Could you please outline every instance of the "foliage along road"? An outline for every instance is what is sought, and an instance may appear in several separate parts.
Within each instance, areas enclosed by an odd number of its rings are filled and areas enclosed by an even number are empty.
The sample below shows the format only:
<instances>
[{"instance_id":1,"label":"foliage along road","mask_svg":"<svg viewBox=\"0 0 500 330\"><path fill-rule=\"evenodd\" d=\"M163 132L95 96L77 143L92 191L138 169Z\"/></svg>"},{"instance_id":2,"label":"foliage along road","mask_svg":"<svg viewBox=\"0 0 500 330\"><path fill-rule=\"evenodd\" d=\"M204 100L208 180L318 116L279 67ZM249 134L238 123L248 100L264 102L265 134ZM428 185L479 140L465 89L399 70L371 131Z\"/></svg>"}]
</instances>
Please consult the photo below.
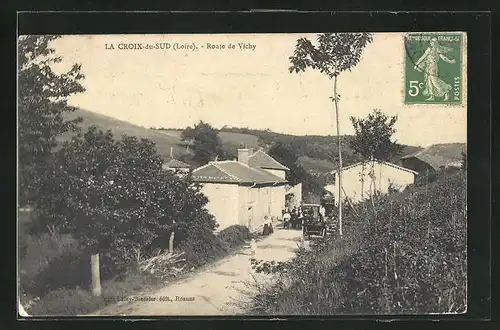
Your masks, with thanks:
<instances>
[{"instance_id":1,"label":"foliage along road","mask_svg":"<svg viewBox=\"0 0 500 330\"><path fill-rule=\"evenodd\" d=\"M205 316L218 315L234 315L245 313L244 305L256 290L252 283L266 284L273 279L268 275L258 274L252 269L250 259L284 261L291 259L300 245L301 230L289 230L277 229L272 235L258 242L255 255L250 255L250 250L247 248L210 266L206 269L185 279L170 284L155 293L136 297L142 301L127 301L108 306L104 310L92 315L97 316L182 316L201 315Z\"/></svg>"}]
</instances>

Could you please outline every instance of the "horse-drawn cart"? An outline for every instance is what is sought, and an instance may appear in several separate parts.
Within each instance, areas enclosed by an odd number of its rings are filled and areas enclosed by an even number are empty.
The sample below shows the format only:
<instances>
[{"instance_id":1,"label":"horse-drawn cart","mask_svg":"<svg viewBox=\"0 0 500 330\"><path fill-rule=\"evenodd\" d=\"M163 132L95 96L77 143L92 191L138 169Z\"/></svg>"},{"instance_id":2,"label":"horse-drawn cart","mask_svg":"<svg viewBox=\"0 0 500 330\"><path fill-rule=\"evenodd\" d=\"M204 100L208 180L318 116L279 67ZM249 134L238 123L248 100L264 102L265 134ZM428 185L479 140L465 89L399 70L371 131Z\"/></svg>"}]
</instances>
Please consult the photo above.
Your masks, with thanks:
<instances>
[{"instance_id":1,"label":"horse-drawn cart","mask_svg":"<svg viewBox=\"0 0 500 330\"><path fill-rule=\"evenodd\" d=\"M321 204L305 204L302 206L303 214L303 235L305 239L310 239L311 235L323 237L337 233L337 225L335 213L336 208L332 198L325 198L321 200Z\"/></svg>"},{"instance_id":2,"label":"horse-drawn cart","mask_svg":"<svg viewBox=\"0 0 500 330\"><path fill-rule=\"evenodd\" d=\"M327 233L327 224L323 215L321 212L321 205L317 204L305 204L302 206L303 218L303 222L302 226L303 234L304 239L310 239L311 235L325 237Z\"/></svg>"}]
</instances>

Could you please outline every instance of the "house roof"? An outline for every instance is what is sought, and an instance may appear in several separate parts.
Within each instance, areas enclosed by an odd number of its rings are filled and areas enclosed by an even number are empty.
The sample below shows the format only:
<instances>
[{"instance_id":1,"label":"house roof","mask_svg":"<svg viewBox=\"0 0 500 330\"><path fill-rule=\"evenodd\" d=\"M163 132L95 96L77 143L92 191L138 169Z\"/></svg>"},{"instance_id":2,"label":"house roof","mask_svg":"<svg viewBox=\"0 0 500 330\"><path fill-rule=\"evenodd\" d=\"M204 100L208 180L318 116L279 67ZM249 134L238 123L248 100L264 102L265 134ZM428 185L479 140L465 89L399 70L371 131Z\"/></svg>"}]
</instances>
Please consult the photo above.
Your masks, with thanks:
<instances>
[{"instance_id":1,"label":"house roof","mask_svg":"<svg viewBox=\"0 0 500 330\"><path fill-rule=\"evenodd\" d=\"M288 168L277 161L269 155L262 150L261 149L249 156L248 164L252 167L256 167L268 169L283 170L289 170Z\"/></svg>"},{"instance_id":2,"label":"house roof","mask_svg":"<svg viewBox=\"0 0 500 330\"><path fill-rule=\"evenodd\" d=\"M287 181L264 170L261 170L257 168L253 168L243 163L236 161L219 161L217 162L212 162L193 171L192 177L194 181L208 183L253 183L259 184L266 183L286 183Z\"/></svg>"},{"instance_id":3,"label":"house roof","mask_svg":"<svg viewBox=\"0 0 500 330\"><path fill-rule=\"evenodd\" d=\"M437 170L443 166L448 166L452 165L461 164L462 157L461 153L466 151L466 143L449 143L447 144L436 144L431 146L427 148L401 158L402 159L416 158L428 164L432 167Z\"/></svg>"},{"instance_id":4,"label":"house roof","mask_svg":"<svg viewBox=\"0 0 500 330\"><path fill-rule=\"evenodd\" d=\"M391 163L384 161L376 160L375 158L374 162L386 165L397 169L415 174L417 174L419 173L411 169L407 168ZM343 171L346 170L359 166L360 166L364 163L360 162L358 162L342 168ZM337 173L338 171L339 170L335 170L330 173Z\"/></svg>"},{"instance_id":5,"label":"house roof","mask_svg":"<svg viewBox=\"0 0 500 330\"><path fill-rule=\"evenodd\" d=\"M179 160L173 158L168 161L164 163L164 166L170 168L190 168L192 167L188 164Z\"/></svg>"}]
</instances>

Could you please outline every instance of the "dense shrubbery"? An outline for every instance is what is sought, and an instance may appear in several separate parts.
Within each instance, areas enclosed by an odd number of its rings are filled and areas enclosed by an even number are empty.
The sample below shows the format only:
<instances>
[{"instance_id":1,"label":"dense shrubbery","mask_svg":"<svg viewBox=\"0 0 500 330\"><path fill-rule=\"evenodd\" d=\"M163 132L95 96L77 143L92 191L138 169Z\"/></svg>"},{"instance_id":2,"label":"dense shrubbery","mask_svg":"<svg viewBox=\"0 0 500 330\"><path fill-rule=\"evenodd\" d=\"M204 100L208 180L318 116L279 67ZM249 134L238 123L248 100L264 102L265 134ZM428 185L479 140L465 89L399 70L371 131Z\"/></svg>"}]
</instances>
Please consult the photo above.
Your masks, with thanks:
<instances>
[{"instance_id":1,"label":"dense shrubbery","mask_svg":"<svg viewBox=\"0 0 500 330\"><path fill-rule=\"evenodd\" d=\"M218 237L224 242L231 248L239 246L244 242L251 238L251 234L248 227L240 225L234 225L230 226L219 232Z\"/></svg>"},{"instance_id":2,"label":"dense shrubbery","mask_svg":"<svg viewBox=\"0 0 500 330\"><path fill-rule=\"evenodd\" d=\"M238 225L234 225L224 229L216 235L192 236L180 245L179 250L186 252L186 261L192 266L197 267L211 261L226 255L232 249L241 245L250 238L250 233L247 227Z\"/></svg>"},{"instance_id":3,"label":"dense shrubbery","mask_svg":"<svg viewBox=\"0 0 500 330\"><path fill-rule=\"evenodd\" d=\"M394 194L379 197L373 204L369 201L358 210L359 218L346 209L344 224L345 240L327 240L313 247L312 251L303 251L290 263L288 272L282 276L292 281L285 288L278 286L269 289L255 298L255 312L267 314L326 314L349 313L402 314L464 312L466 307L466 186L464 172L441 177L437 181L427 186L408 189L401 194Z\"/></svg>"},{"instance_id":4,"label":"dense shrubbery","mask_svg":"<svg viewBox=\"0 0 500 330\"><path fill-rule=\"evenodd\" d=\"M52 164L39 189L44 192L36 201L37 213L38 217L33 230L37 232L46 230L47 226L53 226L62 233L70 233L80 242L80 247L90 253L100 252L108 256L118 265L124 265L132 261L134 251L139 248L144 254L152 251L164 236L175 229L176 243L193 236L211 234L216 226L215 219L204 209L207 199L189 179L180 179L161 168L162 161L156 152L153 141L124 136L119 140L114 139L110 132L105 133L91 127L82 138L75 138L70 142L64 144L54 155Z\"/></svg>"}]
</instances>

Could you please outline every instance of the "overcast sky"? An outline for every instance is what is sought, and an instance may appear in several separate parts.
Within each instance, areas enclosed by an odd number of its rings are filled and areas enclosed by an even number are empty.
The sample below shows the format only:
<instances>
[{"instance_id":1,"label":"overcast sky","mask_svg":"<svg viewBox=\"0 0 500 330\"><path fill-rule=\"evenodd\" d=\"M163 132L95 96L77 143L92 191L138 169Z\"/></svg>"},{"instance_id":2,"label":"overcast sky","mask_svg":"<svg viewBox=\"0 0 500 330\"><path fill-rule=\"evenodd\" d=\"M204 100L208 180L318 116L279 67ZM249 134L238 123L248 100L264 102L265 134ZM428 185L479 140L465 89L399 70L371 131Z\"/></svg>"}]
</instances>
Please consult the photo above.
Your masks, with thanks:
<instances>
[{"instance_id":1,"label":"overcast sky","mask_svg":"<svg viewBox=\"0 0 500 330\"><path fill-rule=\"evenodd\" d=\"M70 98L70 104L143 126L182 128L203 120L218 128L224 125L255 128L268 128L274 131L300 135L336 135L332 103L329 98L332 94L332 81L318 72L310 71L301 74L289 73L289 58L292 54L297 38L304 36L314 39L316 35L292 34L258 35L126 35L64 36L53 43L57 53L64 58L58 70L63 70L73 63L82 63L86 92ZM389 115L398 115L396 139L401 143L424 146L436 143L466 141L466 105L449 107L432 105L422 106L407 106L403 104L403 70L404 58L403 35L398 33L375 34L373 43L367 46L360 63L350 72L340 74L338 89L341 96L340 109L340 122L341 134L353 133L349 116L364 117L376 107ZM122 43L156 44L163 42L196 45L198 50L119 50L118 45ZM208 50L207 43L227 45L232 42L236 49ZM255 44L254 50L240 49L238 43ZM114 50L106 50L106 44L114 46Z\"/></svg>"}]
</instances>

